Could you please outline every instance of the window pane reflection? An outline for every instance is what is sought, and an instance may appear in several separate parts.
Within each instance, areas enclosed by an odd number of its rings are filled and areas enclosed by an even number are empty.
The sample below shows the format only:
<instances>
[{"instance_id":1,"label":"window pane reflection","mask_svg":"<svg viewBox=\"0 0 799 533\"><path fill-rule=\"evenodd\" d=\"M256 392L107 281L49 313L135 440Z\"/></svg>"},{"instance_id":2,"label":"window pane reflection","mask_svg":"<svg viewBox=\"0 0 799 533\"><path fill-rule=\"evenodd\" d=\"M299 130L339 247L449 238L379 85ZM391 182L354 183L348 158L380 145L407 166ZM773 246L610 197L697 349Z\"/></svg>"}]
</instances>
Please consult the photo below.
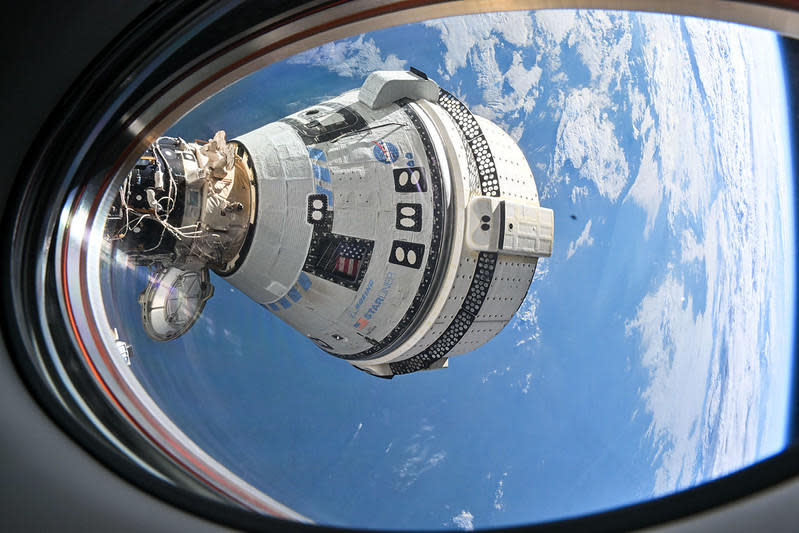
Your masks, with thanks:
<instances>
[{"instance_id":1,"label":"window pane reflection","mask_svg":"<svg viewBox=\"0 0 799 533\"><path fill-rule=\"evenodd\" d=\"M153 276L146 268L125 266L121 253L102 267L107 312L122 341L129 344L130 371L166 415L199 447L251 486L322 524L391 528L472 528L519 524L578 515L645 500L717 478L782 450L787 442L795 299L793 174L783 62L778 38L770 32L704 20L647 14L564 10L473 15L392 28L324 45L257 72L203 103L166 133L187 140L210 139L221 129L231 139L359 86L372 71L419 68L479 115L497 123L519 144L535 176L542 204L555 212L556 238L552 257L540 261L530 289L515 317L493 340L443 369L380 381L331 356L215 274L209 275L215 291L192 328L175 340L160 343L147 336L138 299Z\"/></svg>"}]
</instances>

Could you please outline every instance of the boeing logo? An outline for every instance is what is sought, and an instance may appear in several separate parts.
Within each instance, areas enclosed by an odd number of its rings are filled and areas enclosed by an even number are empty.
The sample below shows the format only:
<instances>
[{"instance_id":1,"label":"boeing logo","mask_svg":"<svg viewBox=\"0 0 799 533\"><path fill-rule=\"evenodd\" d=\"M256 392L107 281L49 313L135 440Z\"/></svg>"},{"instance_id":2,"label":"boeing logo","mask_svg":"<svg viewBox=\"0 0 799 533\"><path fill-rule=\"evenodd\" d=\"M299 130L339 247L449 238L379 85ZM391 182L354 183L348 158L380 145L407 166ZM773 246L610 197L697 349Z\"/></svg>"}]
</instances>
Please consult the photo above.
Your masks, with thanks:
<instances>
[{"instance_id":1,"label":"boeing logo","mask_svg":"<svg viewBox=\"0 0 799 533\"><path fill-rule=\"evenodd\" d=\"M381 307L393 283L393 272L387 272L384 281L383 286L371 306L367 309L362 318L357 321L353 326L360 330L364 328L369 322L373 316ZM359 307L366 295L365 293L356 306L356 311ZM370 289L369 285L366 289Z\"/></svg>"}]
</instances>

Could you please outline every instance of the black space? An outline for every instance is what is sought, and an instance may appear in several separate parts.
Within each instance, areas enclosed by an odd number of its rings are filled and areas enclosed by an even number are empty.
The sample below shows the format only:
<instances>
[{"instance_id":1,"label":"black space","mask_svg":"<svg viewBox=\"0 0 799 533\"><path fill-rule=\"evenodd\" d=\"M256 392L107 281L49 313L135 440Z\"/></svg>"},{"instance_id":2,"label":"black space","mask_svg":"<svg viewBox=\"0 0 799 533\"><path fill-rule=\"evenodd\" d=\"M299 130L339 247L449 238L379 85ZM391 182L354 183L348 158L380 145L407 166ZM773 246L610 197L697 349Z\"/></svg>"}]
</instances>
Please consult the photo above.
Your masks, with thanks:
<instances>
[{"instance_id":1,"label":"black space","mask_svg":"<svg viewBox=\"0 0 799 533\"><path fill-rule=\"evenodd\" d=\"M789 115L788 120L791 130L791 135L794 185L795 206L799 201L797 194L799 190L799 49L799 40L787 38L780 38L780 43L783 53L785 65L785 76ZM799 356L799 351L795 348L793 380L792 419L790 434L791 443L795 445L799 444ZM797 314L797 323L794 330L799 332L799 314ZM799 228L799 216L796 223Z\"/></svg>"},{"instance_id":2,"label":"black space","mask_svg":"<svg viewBox=\"0 0 799 533\"><path fill-rule=\"evenodd\" d=\"M780 40L780 45L783 51L785 65L786 87L788 92L789 114L789 121L792 131L794 173L795 177L799 168L799 137L798 133L799 125L799 40L782 37Z\"/></svg>"}]
</instances>

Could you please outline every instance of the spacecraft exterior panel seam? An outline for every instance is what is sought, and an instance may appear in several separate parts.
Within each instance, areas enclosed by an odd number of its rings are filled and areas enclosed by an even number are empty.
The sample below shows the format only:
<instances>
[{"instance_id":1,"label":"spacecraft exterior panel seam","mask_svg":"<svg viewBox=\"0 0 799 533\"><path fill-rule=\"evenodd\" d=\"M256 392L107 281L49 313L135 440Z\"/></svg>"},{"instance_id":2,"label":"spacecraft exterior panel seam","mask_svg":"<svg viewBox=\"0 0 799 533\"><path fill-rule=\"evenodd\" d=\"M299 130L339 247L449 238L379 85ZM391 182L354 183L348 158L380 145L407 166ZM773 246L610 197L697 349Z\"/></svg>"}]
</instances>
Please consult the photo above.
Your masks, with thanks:
<instances>
[{"instance_id":1,"label":"spacecraft exterior panel seam","mask_svg":"<svg viewBox=\"0 0 799 533\"><path fill-rule=\"evenodd\" d=\"M397 268L376 263L373 268L366 268L369 264L363 263L359 272L359 278L349 288L353 289L354 293L342 297L338 302L338 308L342 310L341 319L322 332L322 336L329 335L334 341L319 339L318 333L314 340L324 349L340 357L348 358L347 351L363 351L374 346L378 342L368 336L375 326L369 325L364 333L352 330L367 327L369 317L358 319L353 326L356 316L345 317L346 312L354 307L353 314L361 304L369 308L368 302L364 303L369 290L374 284L376 292L378 284L382 284L391 276L406 277L413 272ZM341 216L335 215L336 206L342 204L346 205L347 197L337 193L341 185L337 181L353 166L348 159L352 157L352 151L337 150L335 146L337 139L334 138L319 144L313 144L308 146L309 155L314 165L323 166L327 169L328 182L327 187L333 190L336 199L332 203L333 208L328 210L323 215L317 215L315 221L311 215L310 207L315 202L309 199L308 223L316 222L310 250L304 266L305 272L316 278L325 279L325 272L313 270L311 259L317 259L323 255L324 247L314 251L314 247L318 245L319 238L329 236L334 238L352 240L361 238L338 235L330 233L331 228ZM336 102L320 104L311 110L320 109L312 115L325 119L324 109L341 109L343 105L347 104L350 114L359 116L370 123L379 125L389 119L390 114L399 111L399 106L393 105L378 112L372 112L360 103L353 101L353 94L347 93L342 97L338 97ZM397 295L407 295L407 286L417 285L417 281L398 279L395 288L395 297L381 306L384 299L384 294L380 294L380 299L371 306L370 313L380 307L380 312L383 316L379 319L385 322L386 313L392 313L401 308L395 302ZM375 156L384 155L382 163L372 162L373 169L372 176L378 178L381 174L380 170L387 168L394 168L393 162L398 156L395 149L390 142L372 140L371 142L378 146L374 148ZM415 241L419 247L417 262L424 262L429 255L426 245L435 240L426 235L415 233L408 233L405 241L393 241L392 254L398 243L405 242L404 246L411 246ZM387 245L392 243L391 239L377 238L373 241L375 249L370 253L371 257L386 257L388 253ZM378 225L389 227L394 231L395 206L399 203L393 200L391 210L378 210L376 214L386 219ZM284 309L291 303L282 299L279 306L268 305L269 310L280 313L283 318L291 323L295 322ZM375 128L367 128L362 131L354 131L345 135L351 138L356 135L360 135L362 139L381 139L370 133ZM423 218L428 221L423 226L431 229L439 223L431 209ZM292 121L284 120L294 126L302 123L300 115L307 114L308 109L289 117ZM404 145L412 139L407 137L402 130L398 132L406 139L399 144ZM370 280L364 290L360 290L360 286L366 280ZM435 172L436 164L426 166ZM349 285L339 279L334 282L344 285ZM400 302L410 301L409 298L401 297ZM304 329L301 324L294 324L298 329ZM324 207L324 202L320 200L320 208ZM392 125L402 127L402 124L392 123ZM381 192L388 190L384 185ZM389 147L395 150L389 154ZM438 182L440 186L440 179L433 179ZM360 158L368 162L368 158ZM343 180L349 178L345 174ZM389 163L388 167L382 165ZM356 139L354 144L359 144ZM382 151L377 153L378 148ZM430 193L422 196L427 197ZM390 155L393 159L389 160Z\"/></svg>"},{"instance_id":2,"label":"spacecraft exterior panel seam","mask_svg":"<svg viewBox=\"0 0 799 533\"><path fill-rule=\"evenodd\" d=\"M431 317L431 326L417 342L405 350L403 355L406 359L417 355L426 349L439 337L444 333L447 327L457 314L461 307L474 276L478 253L464 248L458 264L454 280L449 291L445 295L446 301L435 317Z\"/></svg>"},{"instance_id":3,"label":"spacecraft exterior panel seam","mask_svg":"<svg viewBox=\"0 0 799 533\"><path fill-rule=\"evenodd\" d=\"M538 205L538 197L534 179L522 152L506 133L490 122L480 117L474 117L477 127L467 118L462 118L467 111L454 97L442 90L442 98L451 102L444 108L451 113L460 114L459 126L464 126L464 138L472 137L469 144L480 179L481 192L499 196L516 197ZM455 355L471 350L473 344L482 339L482 344L495 336L503 327L497 327L496 319L500 319L505 326L514 315L503 311L508 304L517 310L523 302L533 277L537 261L524 258L510 257L501 253L497 262L498 270L502 269L501 283L492 283L480 309L480 313L469 326L468 330L447 355ZM426 347L422 346L430 341L430 335L408 352L413 358L431 363L436 360L425 355L428 348L439 354L434 340ZM463 326L463 321L456 316L450 325ZM486 187L484 176L490 171L491 183ZM395 365L392 370L404 371L408 366ZM451 313L458 301L454 299L447 310ZM451 335L450 327L441 332L441 337ZM513 283L504 283L504 277L517 280ZM491 327L476 327L491 322ZM498 183L502 192L494 188ZM478 141L485 138L485 143ZM417 365L410 365L414 370Z\"/></svg>"},{"instance_id":4,"label":"spacecraft exterior panel seam","mask_svg":"<svg viewBox=\"0 0 799 533\"><path fill-rule=\"evenodd\" d=\"M539 256L548 256L552 250L554 220L551 209L541 208L533 172L515 140L491 121L474 115L460 100L412 68L412 72L374 72L362 87L309 107L247 133L226 144L223 130L206 144L182 144L169 153L180 160L165 163L171 187L164 192L160 143L150 147L155 155L132 169L127 181L136 180L140 168L148 168L147 180L139 179L131 208L123 186L109 218L108 239L123 239L130 209L151 209L155 217L163 204L179 221L157 219L167 229L179 223L178 233L195 226L188 238L203 235L204 242L162 244L155 226L138 230L144 236L124 242L150 253L133 258L141 265L161 264L163 268L216 269L227 281L328 352L369 373L383 377L448 366L448 358L481 346L508 325L526 298ZM194 152L197 169L181 164L186 145ZM179 174L181 188L173 199L173 173ZM168 285L189 294L189 287L174 281ZM171 333L160 321L149 328Z\"/></svg>"},{"instance_id":5,"label":"spacecraft exterior panel seam","mask_svg":"<svg viewBox=\"0 0 799 533\"><path fill-rule=\"evenodd\" d=\"M470 328L481 306L492 279L497 257L497 253L487 252L480 252L472 282L461 307L455 317L442 335L423 351L415 356L388 364L395 375L413 372L425 369L449 353L458 343Z\"/></svg>"},{"instance_id":6,"label":"spacecraft exterior panel seam","mask_svg":"<svg viewBox=\"0 0 799 533\"><path fill-rule=\"evenodd\" d=\"M488 146L479 124L465 105L447 91L440 89L438 106L431 106L423 102L422 106L427 109L431 119L438 115L439 135L450 140L449 145L461 147L463 154L459 151L457 161L450 161L451 167L460 168L466 167L466 172L459 172L461 182L469 185L463 189L464 209L471 195L486 193L500 195L499 182L494 170L490 147ZM448 345L458 342L451 328L472 322L468 317L464 318L460 310L466 296L451 298L447 295L441 308L426 319L427 326L424 331L414 332L419 340L407 347L401 346L389 355L376 359L376 363L394 363L415 358L425 358L424 351L431 347L438 351L445 338ZM461 252L456 276L468 277L468 283L472 283L477 272L480 257L476 251L470 250L463 240L463 230L456 236ZM454 282L450 290L450 294L456 294L456 288ZM483 167L477 164L477 157L482 157ZM447 327L442 327L442 317L446 317ZM434 363L437 359L428 360L428 365ZM468 265L474 261L474 267ZM464 291L458 294L468 294ZM458 178L453 177L453 182Z\"/></svg>"},{"instance_id":7,"label":"spacecraft exterior panel seam","mask_svg":"<svg viewBox=\"0 0 799 533\"><path fill-rule=\"evenodd\" d=\"M225 279L260 303L265 304L278 301L286 295L297 280L312 236L312 228L306 222L306 214L302 208L286 209L286 205L304 205L306 195L314 192L314 176L305 145L300 137L290 126L279 122L270 124L234 139L244 146L251 155L257 184L257 219L262 222L254 227L254 235L246 255L241 259L237 271Z\"/></svg>"},{"instance_id":8,"label":"spacecraft exterior panel seam","mask_svg":"<svg viewBox=\"0 0 799 533\"><path fill-rule=\"evenodd\" d=\"M441 295L446 300L435 316L430 318L431 327L411 346L401 350L401 357L392 359L395 362L416 356L432 345L436 340L446 332L448 326L457 316L474 275L478 258L478 252L470 249L463 240L464 226L459 233L461 247L455 277L451 284L448 294ZM442 106L428 106L434 114L440 117L441 130L450 141L449 146L458 146L457 168L462 169L460 180L463 202L462 211L468 203L469 198L482 193L475 157L460 123ZM462 113L465 106L455 108Z\"/></svg>"},{"instance_id":9,"label":"spacecraft exterior panel seam","mask_svg":"<svg viewBox=\"0 0 799 533\"><path fill-rule=\"evenodd\" d=\"M379 357L406 333L419 312L431 295L431 287L433 279L439 266L439 259L442 253L442 239L447 221L444 210L441 162L432 143L430 134L415 111L407 101L402 106L403 111L414 127L421 140L427 161L433 202L432 224L432 230L426 251L425 263L422 280L410 304L402 317L396 324L389 334L378 340L367 350L352 354L333 354L349 360L363 360L375 355ZM395 252L398 246L395 240L389 262L393 259L402 264Z\"/></svg>"},{"instance_id":10,"label":"spacecraft exterior panel seam","mask_svg":"<svg viewBox=\"0 0 799 533\"><path fill-rule=\"evenodd\" d=\"M406 103L409 108L416 111L416 116L426 129L437 134L429 136L434 152L439 155L444 206L446 229L441 247L442 254L436 276L433 280L433 286L450 287L459 281L457 274L462 262L460 257L463 247L463 238L464 220L457 215L465 208L467 196L472 193L462 186L465 181L464 174L467 170L467 154L458 129L451 117L436 103L420 100ZM437 321L442 311L449 302L447 291L439 291L434 298L429 300L425 309L420 309L415 320L403 335L393 342L391 346L381 354L357 364L360 368L368 364L371 369L386 367L388 363L402 357L414 355L408 352L427 338L426 346L430 344L444 328ZM462 291L464 295L468 287L468 279Z\"/></svg>"},{"instance_id":11,"label":"spacecraft exterior panel seam","mask_svg":"<svg viewBox=\"0 0 799 533\"><path fill-rule=\"evenodd\" d=\"M493 278L493 274L497 259L497 254L488 252L480 252L469 289L459 311L444 332L429 346L415 356L396 362L389 363L392 373L399 374L411 372L427 368L447 354L462 338L470 328L484 302ZM501 196L499 181L488 140L483 135L480 125L465 105L447 91L441 89L439 95L439 103L452 117L467 139L467 146L477 164L482 194L488 196Z\"/></svg>"}]
</instances>

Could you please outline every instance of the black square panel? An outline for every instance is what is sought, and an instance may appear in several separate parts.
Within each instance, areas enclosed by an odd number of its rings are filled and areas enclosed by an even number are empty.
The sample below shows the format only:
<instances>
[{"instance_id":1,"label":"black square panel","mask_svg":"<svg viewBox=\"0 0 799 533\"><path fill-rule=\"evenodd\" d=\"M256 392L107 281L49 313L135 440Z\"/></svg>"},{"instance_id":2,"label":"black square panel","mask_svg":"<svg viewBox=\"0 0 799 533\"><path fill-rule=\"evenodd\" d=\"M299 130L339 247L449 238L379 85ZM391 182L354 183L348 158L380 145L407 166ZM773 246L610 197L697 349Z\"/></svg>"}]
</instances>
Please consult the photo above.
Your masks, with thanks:
<instances>
[{"instance_id":1,"label":"black square panel","mask_svg":"<svg viewBox=\"0 0 799 533\"><path fill-rule=\"evenodd\" d=\"M423 167L405 167L403 168L397 168L393 169L393 173L395 186L395 191L400 192L427 192L427 186Z\"/></svg>"},{"instance_id":2,"label":"black square panel","mask_svg":"<svg viewBox=\"0 0 799 533\"><path fill-rule=\"evenodd\" d=\"M393 240L389 261L391 263L411 268L418 269L422 267L425 247L424 244Z\"/></svg>"},{"instance_id":3,"label":"black square panel","mask_svg":"<svg viewBox=\"0 0 799 533\"><path fill-rule=\"evenodd\" d=\"M328 207L328 202L327 195L323 194L312 194L308 196L308 201L307 222L316 225L325 224Z\"/></svg>"},{"instance_id":4,"label":"black square panel","mask_svg":"<svg viewBox=\"0 0 799 533\"><path fill-rule=\"evenodd\" d=\"M396 229L399 230L417 232L421 231L422 225L422 205L418 203L398 203L396 206Z\"/></svg>"}]
</instances>

